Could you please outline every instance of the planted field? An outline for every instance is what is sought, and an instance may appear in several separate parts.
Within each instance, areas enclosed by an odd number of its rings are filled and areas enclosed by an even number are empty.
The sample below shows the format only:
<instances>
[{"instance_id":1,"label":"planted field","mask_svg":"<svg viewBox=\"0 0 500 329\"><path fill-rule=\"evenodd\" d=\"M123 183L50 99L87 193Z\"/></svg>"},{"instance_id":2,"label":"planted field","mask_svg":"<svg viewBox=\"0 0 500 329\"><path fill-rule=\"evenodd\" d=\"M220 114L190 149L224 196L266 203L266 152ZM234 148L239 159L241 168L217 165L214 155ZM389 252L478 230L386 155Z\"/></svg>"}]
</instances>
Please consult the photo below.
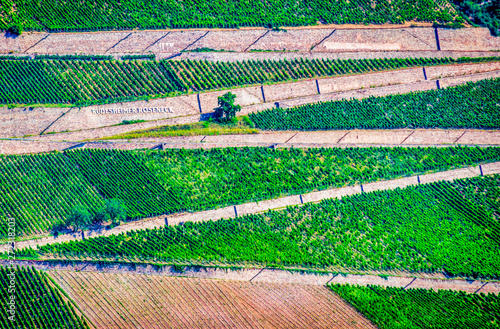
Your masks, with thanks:
<instances>
[{"instance_id":1,"label":"planted field","mask_svg":"<svg viewBox=\"0 0 500 329\"><path fill-rule=\"evenodd\" d=\"M245 2L229 3L225 1L203 1L199 2L150 0L146 2L134 0L80 1L76 3L71 1L29 0L11 0L2 2L0 8L1 14L0 29L6 29L16 22L27 30L72 31L105 30L122 29L197 28L205 27L214 28L225 28L245 26L294 26L315 25L319 22L341 24L372 23L376 24L393 23L399 24L409 21L452 23L464 23L448 0L419 0L415 2L400 0L391 3L384 1L374 4L364 0L346 2L340 1L331 2L323 0L304 1L276 0L268 1L252 0Z\"/></svg>"},{"instance_id":2,"label":"planted field","mask_svg":"<svg viewBox=\"0 0 500 329\"><path fill-rule=\"evenodd\" d=\"M359 60L301 59L277 61L260 61L250 60L238 62L218 62L185 60L179 61L163 60L159 61L71 60L0 60L0 104L79 104L106 103L169 96L195 91L201 91L230 88L247 85L286 82L303 79L364 73L412 67L488 61L497 61L497 57L489 58L461 58L457 60L450 58L368 59Z\"/></svg>"},{"instance_id":3,"label":"planted field","mask_svg":"<svg viewBox=\"0 0 500 329\"><path fill-rule=\"evenodd\" d=\"M83 316L78 315L70 301L64 295L60 288L55 285L47 275L43 273L30 268L19 268L11 270L0 265L0 297L2 305L2 311L0 314L0 327L12 329L17 328L45 328L64 329L91 328ZM15 295L14 306L15 314L10 318L9 308L10 297Z\"/></svg>"},{"instance_id":4,"label":"planted field","mask_svg":"<svg viewBox=\"0 0 500 329\"><path fill-rule=\"evenodd\" d=\"M409 329L414 328L434 328L438 329L457 328L500 328L500 296L492 294L470 294L446 290L437 291L421 289L409 289L389 287L370 286L330 285L331 289L353 306L379 327L388 329L399 328Z\"/></svg>"},{"instance_id":5,"label":"planted field","mask_svg":"<svg viewBox=\"0 0 500 329\"><path fill-rule=\"evenodd\" d=\"M500 79L490 79L447 88L399 95L393 95L381 97L371 97L359 100L355 99L309 104L292 108L273 108L249 115L256 127L265 130L319 130L342 129L385 129L408 128L470 128L491 129L500 127Z\"/></svg>"},{"instance_id":6,"label":"planted field","mask_svg":"<svg viewBox=\"0 0 500 329\"><path fill-rule=\"evenodd\" d=\"M91 184L96 187L105 198L112 199L114 198L123 200L127 207L127 215L132 218L147 215L175 212L183 208L169 186L164 186L158 182L154 174L145 166L141 164L138 156L132 152L125 152L117 150L96 150L94 151L75 151L66 153L67 157L78 163L79 168L84 176L88 179Z\"/></svg>"},{"instance_id":7,"label":"planted field","mask_svg":"<svg viewBox=\"0 0 500 329\"><path fill-rule=\"evenodd\" d=\"M77 205L83 205L93 212L99 208L103 202L97 190L91 185L78 168L77 164L60 153L46 154L22 156L6 156L0 155L0 196L0 239L7 238L8 222L9 217L15 219L17 235L33 235L47 232L56 224L60 224L72 208Z\"/></svg>"},{"instance_id":8,"label":"planted field","mask_svg":"<svg viewBox=\"0 0 500 329\"><path fill-rule=\"evenodd\" d=\"M61 153L15 156L0 156L0 168L7 174L0 177L2 197L0 201L0 218L3 225L0 237L7 238L8 218L16 219L16 234L21 237L48 232L54 225L61 224L73 207L80 204L95 214L105 200L115 198L123 200L128 209L127 214L129 219L186 211L197 211L319 190L424 173L431 171L441 171L463 166L500 160L500 148L450 147L446 148L388 148L306 149L229 148L205 150L185 150L171 149L163 151L140 150L134 151L83 149Z\"/></svg>"},{"instance_id":9,"label":"planted field","mask_svg":"<svg viewBox=\"0 0 500 329\"><path fill-rule=\"evenodd\" d=\"M75 300L86 315L90 318L97 328L274 328L325 328L334 326L340 328L375 328L372 324L326 287L288 284L237 282L233 281L183 278L123 274L57 271L49 273Z\"/></svg>"},{"instance_id":10,"label":"planted field","mask_svg":"<svg viewBox=\"0 0 500 329\"><path fill-rule=\"evenodd\" d=\"M490 206L500 201L500 174L477 178L412 186L402 189L373 192L326 200L319 203L290 207L280 211L269 211L263 214L242 216L235 219L193 223L159 229L132 231L111 237L100 237L79 241L41 246L37 251L24 249L18 253L28 256L44 256L50 258L80 257L159 261L183 264L210 264L239 265L258 264L262 266L318 269L334 271L396 271L433 273L443 272L450 276L500 278L500 258L497 250L500 239L500 226L497 212ZM468 186L470 200L464 197L464 186ZM477 194L470 195L475 188Z\"/></svg>"},{"instance_id":11,"label":"planted field","mask_svg":"<svg viewBox=\"0 0 500 329\"><path fill-rule=\"evenodd\" d=\"M359 183L413 175L431 170L445 170L458 166L476 163L482 159L498 159L500 155L500 148L459 148L375 148L296 149L235 148L186 150L172 149L161 151L136 151L137 157L145 167L149 168L161 184L172 191L186 210L197 211L253 201L257 201L329 188L342 187Z\"/></svg>"}]
</instances>

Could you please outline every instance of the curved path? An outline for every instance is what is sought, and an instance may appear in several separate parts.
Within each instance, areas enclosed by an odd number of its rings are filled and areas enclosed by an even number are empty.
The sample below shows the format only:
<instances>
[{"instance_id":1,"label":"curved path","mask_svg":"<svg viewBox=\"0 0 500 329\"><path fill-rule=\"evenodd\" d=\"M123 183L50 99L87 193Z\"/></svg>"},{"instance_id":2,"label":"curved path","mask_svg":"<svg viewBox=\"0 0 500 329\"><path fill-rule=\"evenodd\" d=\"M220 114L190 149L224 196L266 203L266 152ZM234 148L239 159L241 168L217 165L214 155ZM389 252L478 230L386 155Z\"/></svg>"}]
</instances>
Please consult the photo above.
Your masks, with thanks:
<instances>
[{"instance_id":1,"label":"curved path","mask_svg":"<svg viewBox=\"0 0 500 329\"><path fill-rule=\"evenodd\" d=\"M375 285L395 287L432 289L437 290L443 289L463 291L470 293L500 293L500 281L467 280L459 279L447 279L439 275L433 277L428 274L421 274L417 273L405 276L388 276L330 273L316 273L264 268L229 269L210 267L185 268L183 271L179 271L170 266L159 267L146 264L125 264L121 263L101 264L94 262L76 262L72 264L57 262L17 260L13 262L13 266L32 266L38 270L51 271L96 272L107 273L120 273L195 278L274 283L287 283L313 285L321 285L338 283L342 284ZM8 266L8 261L0 260L0 266Z\"/></svg>"},{"instance_id":2,"label":"curved path","mask_svg":"<svg viewBox=\"0 0 500 329\"><path fill-rule=\"evenodd\" d=\"M146 228L158 228L167 225L176 225L186 222L196 222L232 218L243 215L258 213L273 209L283 208L287 206L298 205L309 202L318 202L324 199L339 198L349 195L380 190L386 190L445 180L450 181L455 179L500 173L500 161L487 164L427 174L420 176L414 176L382 181L347 187L330 189L298 195L293 195L274 199L248 203L210 210L192 213L180 213L172 215L164 215L136 221L107 230L89 230L82 233L68 234L62 234L57 237L51 236L42 238L16 242L15 248L34 247L54 243L79 240L85 237L106 236ZM0 252L11 250L12 244L1 244Z\"/></svg>"}]
</instances>

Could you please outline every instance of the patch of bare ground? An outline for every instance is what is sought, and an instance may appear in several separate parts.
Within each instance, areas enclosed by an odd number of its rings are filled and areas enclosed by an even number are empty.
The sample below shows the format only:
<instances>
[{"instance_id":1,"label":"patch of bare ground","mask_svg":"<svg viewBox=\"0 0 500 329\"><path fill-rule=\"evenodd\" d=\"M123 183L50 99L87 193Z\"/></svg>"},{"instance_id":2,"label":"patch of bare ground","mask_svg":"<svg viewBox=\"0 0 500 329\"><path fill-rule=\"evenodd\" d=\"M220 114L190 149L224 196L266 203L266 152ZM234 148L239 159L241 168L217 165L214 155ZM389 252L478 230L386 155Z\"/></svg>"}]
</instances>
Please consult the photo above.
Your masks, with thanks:
<instances>
[{"instance_id":1,"label":"patch of bare ground","mask_svg":"<svg viewBox=\"0 0 500 329\"><path fill-rule=\"evenodd\" d=\"M262 283L181 278L127 274L55 271L48 273L76 302L91 321L99 328L238 328L242 327L253 328L376 328L373 324L340 298L325 287L309 285Z\"/></svg>"}]
</instances>

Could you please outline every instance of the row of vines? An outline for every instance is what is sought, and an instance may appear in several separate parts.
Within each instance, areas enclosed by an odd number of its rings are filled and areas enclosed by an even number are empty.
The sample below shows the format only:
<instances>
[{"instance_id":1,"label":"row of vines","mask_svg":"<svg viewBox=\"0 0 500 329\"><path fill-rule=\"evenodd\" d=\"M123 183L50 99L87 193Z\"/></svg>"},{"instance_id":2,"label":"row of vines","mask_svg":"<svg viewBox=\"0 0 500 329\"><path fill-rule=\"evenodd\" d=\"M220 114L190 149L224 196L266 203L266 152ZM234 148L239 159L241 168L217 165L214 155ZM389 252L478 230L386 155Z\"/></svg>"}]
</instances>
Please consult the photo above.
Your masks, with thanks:
<instances>
[{"instance_id":1,"label":"row of vines","mask_svg":"<svg viewBox=\"0 0 500 329\"><path fill-rule=\"evenodd\" d=\"M5 175L0 175L0 229L0 237L6 239L9 218L15 218L17 236L25 236L42 234L61 224L69 212L76 206L83 206L94 215L102 206L105 199L122 199L128 209L127 218L133 219L185 211L197 211L296 194L406 176L500 160L500 148L490 147L486 148L466 147L432 148L379 148L283 149L251 148L195 149L171 149L160 151L145 150L131 151L88 149L46 154L15 156L0 156L0 169Z\"/></svg>"},{"instance_id":2,"label":"row of vines","mask_svg":"<svg viewBox=\"0 0 500 329\"><path fill-rule=\"evenodd\" d=\"M289 207L283 210L243 216L232 219L196 223L188 222L183 225L132 231L109 237L102 236L84 240L39 246L38 250L26 249L19 251L19 255L28 257L113 259L134 261L141 260L190 265L263 266L338 271L394 271L435 273L443 272L450 276L460 276L498 279L500 275L500 257L497 250L500 240L500 227L498 219L500 199L500 175L428 184L398 189L359 194L337 199L324 200L320 203ZM461 191L464 185L487 193L477 193L468 200ZM495 209L489 209L486 205L496 204Z\"/></svg>"},{"instance_id":3,"label":"row of vines","mask_svg":"<svg viewBox=\"0 0 500 329\"><path fill-rule=\"evenodd\" d=\"M336 284L328 287L348 302L380 328L395 329L433 328L437 329L460 328L500 328L500 296L493 294L470 294L448 290L407 289L394 287L343 285Z\"/></svg>"},{"instance_id":4,"label":"row of vines","mask_svg":"<svg viewBox=\"0 0 500 329\"><path fill-rule=\"evenodd\" d=\"M497 61L499 57L479 58L411 58L343 60L319 59L303 59L268 61L249 60L237 62L220 62L184 60L179 61L171 60L152 61L132 60L128 61L106 60L72 60L70 55L67 59L27 60L0 60L0 104L76 104L81 105L173 96L190 92L230 88L241 86L294 81L300 79L325 77L365 73L413 67L476 62Z\"/></svg>"},{"instance_id":5,"label":"row of vines","mask_svg":"<svg viewBox=\"0 0 500 329\"><path fill-rule=\"evenodd\" d=\"M490 79L442 89L387 96L314 103L291 108L273 108L250 114L249 118L254 122L256 127L265 130L298 130L307 131L314 130L357 129L434 128L472 128L491 129L500 127L500 79Z\"/></svg>"},{"instance_id":6,"label":"row of vines","mask_svg":"<svg viewBox=\"0 0 500 329\"><path fill-rule=\"evenodd\" d=\"M83 0L78 2L65 0L5 0L0 3L0 29L4 30L13 25L18 25L27 30L45 30L53 32L68 31L85 31L127 29L202 28L230 28L246 26L263 26L267 27L316 25L320 23L348 24L371 23L375 24L394 23L399 24L408 21L451 23L459 24L464 22L448 0L418 0L411 2L404 0L371 2L366 0L345 1L341 0L334 1L318 0L307 1L301 0L252 0L241 2L214 1L134 0Z\"/></svg>"},{"instance_id":7,"label":"row of vines","mask_svg":"<svg viewBox=\"0 0 500 329\"><path fill-rule=\"evenodd\" d=\"M2 312L0 312L0 327L5 329L30 328L78 329L90 328L87 322L84 318L77 315L72 305L68 303L68 299L64 296L64 292L58 287L52 281L45 273L29 268L23 268L11 269L0 266L0 299L2 306ZM13 309L15 314L9 313L11 296L15 296Z\"/></svg>"}]
</instances>

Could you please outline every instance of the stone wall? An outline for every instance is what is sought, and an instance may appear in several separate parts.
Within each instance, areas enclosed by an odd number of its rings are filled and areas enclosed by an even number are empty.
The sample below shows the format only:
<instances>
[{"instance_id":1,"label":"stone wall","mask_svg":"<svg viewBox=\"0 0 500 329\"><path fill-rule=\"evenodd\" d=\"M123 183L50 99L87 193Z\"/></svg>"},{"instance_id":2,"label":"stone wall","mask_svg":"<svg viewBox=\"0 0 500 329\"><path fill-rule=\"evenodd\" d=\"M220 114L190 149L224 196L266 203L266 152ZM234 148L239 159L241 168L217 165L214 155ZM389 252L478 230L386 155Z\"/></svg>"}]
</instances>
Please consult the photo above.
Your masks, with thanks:
<instances>
[{"instance_id":1,"label":"stone wall","mask_svg":"<svg viewBox=\"0 0 500 329\"><path fill-rule=\"evenodd\" d=\"M249 51L254 50L292 51L297 51L306 52L311 50L315 46L330 35L334 31L331 29L304 29L300 30L276 31L269 31L249 48Z\"/></svg>"},{"instance_id":2,"label":"stone wall","mask_svg":"<svg viewBox=\"0 0 500 329\"><path fill-rule=\"evenodd\" d=\"M65 33L49 34L47 38L38 43L27 51L28 53L51 54L102 54L106 52L121 40L130 35L130 32L110 32L108 33Z\"/></svg>"},{"instance_id":3,"label":"stone wall","mask_svg":"<svg viewBox=\"0 0 500 329\"><path fill-rule=\"evenodd\" d=\"M187 48L186 50L192 50L198 48L209 48L217 50L221 50L239 52L243 52L262 36L266 34L266 30L259 29L257 30L245 30L231 31L209 32L195 43Z\"/></svg>"},{"instance_id":4,"label":"stone wall","mask_svg":"<svg viewBox=\"0 0 500 329\"><path fill-rule=\"evenodd\" d=\"M468 75L485 72L498 71L500 70L500 62L494 62L490 63L467 64L459 65L434 66L426 67L426 74L428 79L442 79L440 78Z\"/></svg>"},{"instance_id":5,"label":"stone wall","mask_svg":"<svg viewBox=\"0 0 500 329\"><path fill-rule=\"evenodd\" d=\"M358 89L398 84L404 84L418 82L425 80L422 68L413 68L415 69L400 70L367 74L341 77L320 79L318 80L320 92L322 93L328 93Z\"/></svg>"}]
</instances>

